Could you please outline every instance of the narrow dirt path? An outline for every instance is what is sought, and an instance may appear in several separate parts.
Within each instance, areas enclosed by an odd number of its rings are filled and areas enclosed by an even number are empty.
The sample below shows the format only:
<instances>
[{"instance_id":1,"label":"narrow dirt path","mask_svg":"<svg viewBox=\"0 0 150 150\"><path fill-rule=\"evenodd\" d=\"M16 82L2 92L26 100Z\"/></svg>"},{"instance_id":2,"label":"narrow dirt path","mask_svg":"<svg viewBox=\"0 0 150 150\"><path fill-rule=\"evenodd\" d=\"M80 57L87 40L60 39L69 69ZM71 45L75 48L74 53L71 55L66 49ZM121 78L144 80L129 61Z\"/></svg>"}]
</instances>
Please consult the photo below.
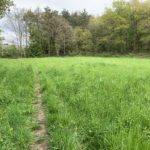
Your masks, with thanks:
<instances>
[{"instance_id":1,"label":"narrow dirt path","mask_svg":"<svg viewBox=\"0 0 150 150\"><path fill-rule=\"evenodd\" d=\"M31 150L48 150L48 146L46 138L47 137L46 130L45 119L45 115L42 102L42 95L40 83L38 72L35 76L36 80L36 87L35 91L36 93L36 97L37 99L35 104L33 105L35 105L35 109L37 112L36 117L37 127L34 131L35 140L31 147Z\"/></svg>"}]
</instances>

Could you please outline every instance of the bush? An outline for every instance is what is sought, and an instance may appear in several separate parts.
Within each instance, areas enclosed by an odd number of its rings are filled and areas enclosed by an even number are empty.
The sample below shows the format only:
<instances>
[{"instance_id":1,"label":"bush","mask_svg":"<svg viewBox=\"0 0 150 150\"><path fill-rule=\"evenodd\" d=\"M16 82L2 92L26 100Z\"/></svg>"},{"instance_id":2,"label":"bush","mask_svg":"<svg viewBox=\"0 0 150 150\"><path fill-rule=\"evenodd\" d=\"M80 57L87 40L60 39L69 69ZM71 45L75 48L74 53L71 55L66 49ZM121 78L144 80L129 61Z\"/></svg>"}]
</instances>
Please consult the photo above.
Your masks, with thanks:
<instances>
[{"instance_id":1,"label":"bush","mask_svg":"<svg viewBox=\"0 0 150 150\"><path fill-rule=\"evenodd\" d=\"M0 57L5 58L15 58L22 57L24 55L24 51L23 50L19 50L18 47L17 49L15 45L4 45L0 47Z\"/></svg>"}]
</instances>

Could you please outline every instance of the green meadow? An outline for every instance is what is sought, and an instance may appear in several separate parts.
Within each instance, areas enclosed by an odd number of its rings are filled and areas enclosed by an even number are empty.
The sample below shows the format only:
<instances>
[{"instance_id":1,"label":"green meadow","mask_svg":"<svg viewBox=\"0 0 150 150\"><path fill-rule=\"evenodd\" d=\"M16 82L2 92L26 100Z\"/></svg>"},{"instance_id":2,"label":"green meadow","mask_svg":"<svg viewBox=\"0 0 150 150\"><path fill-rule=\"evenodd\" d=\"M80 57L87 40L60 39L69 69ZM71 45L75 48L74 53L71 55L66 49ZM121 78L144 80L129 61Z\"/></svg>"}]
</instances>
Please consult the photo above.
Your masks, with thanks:
<instances>
[{"instance_id":1,"label":"green meadow","mask_svg":"<svg viewBox=\"0 0 150 150\"><path fill-rule=\"evenodd\" d=\"M37 111L34 106L36 100L35 89L36 77L38 74L42 90L42 98L44 109L46 116L47 142L48 140L49 149L54 150L150 150L150 60L141 58L112 58L90 57L73 57L55 58L18 59L0 59L0 150L29 150L34 138L33 134L35 127L35 112Z\"/></svg>"}]
</instances>

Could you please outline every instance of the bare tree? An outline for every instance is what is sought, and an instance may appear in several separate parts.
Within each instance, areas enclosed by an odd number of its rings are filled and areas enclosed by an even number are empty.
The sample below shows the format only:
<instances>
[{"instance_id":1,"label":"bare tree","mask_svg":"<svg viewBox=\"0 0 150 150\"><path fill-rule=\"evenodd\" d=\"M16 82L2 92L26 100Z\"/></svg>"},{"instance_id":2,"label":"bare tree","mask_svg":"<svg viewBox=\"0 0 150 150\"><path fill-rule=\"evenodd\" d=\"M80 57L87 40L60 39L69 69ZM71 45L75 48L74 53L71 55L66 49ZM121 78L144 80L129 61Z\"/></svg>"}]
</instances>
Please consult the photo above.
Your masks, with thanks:
<instances>
[{"instance_id":1,"label":"bare tree","mask_svg":"<svg viewBox=\"0 0 150 150\"><path fill-rule=\"evenodd\" d=\"M25 9L22 9L14 7L6 14L7 20L7 28L15 34L16 42L16 44L20 50L24 52L24 56L25 56L25 52L24 48L25 48L24 46L25 44L27 48L28 38L28 29L26 20L24 19L24 15L26 11Z\"/></svg>"}]
</instances>

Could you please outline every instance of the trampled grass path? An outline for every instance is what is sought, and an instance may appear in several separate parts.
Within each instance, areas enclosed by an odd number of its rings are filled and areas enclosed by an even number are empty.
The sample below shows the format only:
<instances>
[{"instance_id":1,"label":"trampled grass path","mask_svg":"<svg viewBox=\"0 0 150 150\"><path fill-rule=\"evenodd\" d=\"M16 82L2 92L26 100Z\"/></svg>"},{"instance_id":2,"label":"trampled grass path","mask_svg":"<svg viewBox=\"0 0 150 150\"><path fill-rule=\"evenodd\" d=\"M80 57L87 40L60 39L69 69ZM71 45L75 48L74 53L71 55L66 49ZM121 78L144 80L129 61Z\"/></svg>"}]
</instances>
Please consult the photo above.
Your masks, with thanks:
<instances>
[{"instance_id":1,"label":"trampled grass path","mask_svg":"<svg viewBox=\"0 0 150 150\"><path fill-rule=\"evenodd\" d=\"M46 132L45 117L45 115L42 102L42 95L40 82L38 73L37 72L35 76L36 80L36 87L35 85L36 89L35 87L36 97L37 99L35 105L35 109L37 112L36 116L37 128L34 132L35 140L33 144L32 145L31 150L48 150L48 146L46 138L47 137Z\"/></svg>"}]
</instances>

